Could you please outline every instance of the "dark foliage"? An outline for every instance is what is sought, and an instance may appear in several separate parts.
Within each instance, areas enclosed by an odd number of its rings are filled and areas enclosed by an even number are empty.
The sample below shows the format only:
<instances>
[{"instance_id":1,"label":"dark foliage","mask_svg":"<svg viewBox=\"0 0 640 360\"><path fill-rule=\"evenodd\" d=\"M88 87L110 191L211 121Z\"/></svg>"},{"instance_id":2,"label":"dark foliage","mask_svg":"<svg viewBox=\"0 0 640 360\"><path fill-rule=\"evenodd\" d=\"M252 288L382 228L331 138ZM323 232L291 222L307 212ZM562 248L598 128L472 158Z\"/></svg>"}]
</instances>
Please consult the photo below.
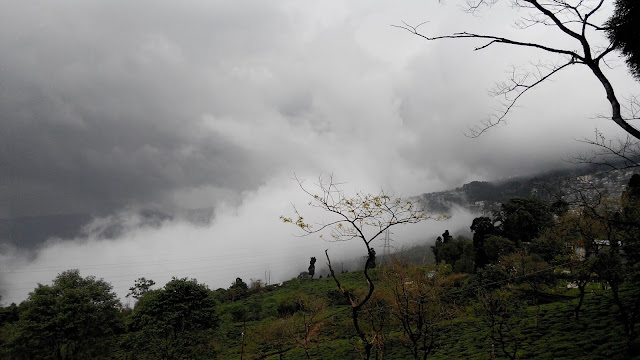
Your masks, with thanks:
<instances>
[{"instance_id":1,"label":"dark foliage","mask_svg":"<svg viewBox=\"0 0 640 360\"><path fill-rule=\"evenodd\" d=\"M625 57L631 73L638 80L640 80L640 2L636 0L616 0L614 13L607 23L607 34L610 39L622 53Z\"/></svg>"},{"instance_id":2,"label":"dark foliage","mask_svg":"<svg viewBox=\"0 0 640 360\"><path fill-rule=\"evenodd\" d=\"M499 211L494 212L494 220L501 235L515 242L516 246L520 246L523 242L530 242L540 234L542 230L553 224L553 215L548 202L534 197L528 198L514 198L502 204Z\"/></svg>"},{"instance_id":3,"label":"dark foliage","mask_svg":"<svg viewBox=\"0 0 640 360\"><path fill-rule=\"evenodd\" d=\"M202 284L198 284L195 279L181 279L173 278L163 289L150 291L141 298L132 316L126 344L130 352L134 355L166 359L202 358L212 354L209 337L218 324L216 305L212 291Z\"/></svg>"},{"instance_id":4,"label":"dark foliage","mask_svg":"<svg viewBox=\"0 0 640 360\"><path fill-rule=\"evenodd\" d=\"M473 233L473 245L475 252L475 269L481 268L489 262L487 255L485 251L485 247L484 243L486 238L491 235L494 234L495 230L493 222L490 218L486 217L479 217L474 219L470 228Z\"/></svg>"},{"instance_id":5,"label":"dark foliage","mask_svg":"<svg viewBox=\"0 0 640 360\"><path fill-rule=\"evenodd\" d=\"M18 333L13 344L13 358L67 359L107 358L112 353L116 335L124 329L120 313L121 306L110 284L92 277L82 278L78 270L69 270L58 275L51 285L39 285L20 306L20 318L17 324Z\"/></svg>"},{"instance_id":6,"label":"dark foliage","mask_svg":"<svg viewBox=\"0 0 640 360\"><path fill-rule=\"evenodd\" d=\"M308 268L308 273L310 278L313 278L315 273L315 267L316 259L315 257L311 257L310 260L310 264Z\"/></svg>"}]
</instances>

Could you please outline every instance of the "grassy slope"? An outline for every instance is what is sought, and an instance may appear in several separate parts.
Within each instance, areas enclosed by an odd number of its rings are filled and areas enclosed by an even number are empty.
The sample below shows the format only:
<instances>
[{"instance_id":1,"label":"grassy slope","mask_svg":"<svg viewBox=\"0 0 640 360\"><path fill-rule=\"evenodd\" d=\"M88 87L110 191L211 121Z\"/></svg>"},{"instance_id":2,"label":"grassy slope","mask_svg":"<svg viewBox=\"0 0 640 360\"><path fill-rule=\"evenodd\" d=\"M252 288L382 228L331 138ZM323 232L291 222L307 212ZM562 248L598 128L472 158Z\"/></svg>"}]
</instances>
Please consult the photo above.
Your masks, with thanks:
<instances>
[{"instance_id":1,"label":"grassy slope","mask_svg":"<svg viewBox=\"0 0 640 360\"><path fill-rule=\"evenodd\" d=\"M614 307L606 297L588 294L585 300L580 321L573 319L573 307L576 300L556 302L542 305L538 327L535 326L535 307L527 308L527 317L522 324L518 359L628 359L622 327L615 315ZM328 305L321 315L324 325L320 340L312 350L312 358L323 359L356 359L361 346L354 337L349 305L335 305L327 295L329 291L336 289L333 279L317 279L312 281L291 280L277 290L253 295L241 301L247 306L258 303L273 304L285 302L300 293L325 299ZM490 359L490 347L485 330L469 310L465 315L443 325L443 334L438 340L438 349L428 357L434 359ZM217 339L220 359L240 358L242 323L232 323L226 314L227 321L222 325ZM260 333L259 321L246 322L244 359L259 359ZM401 328L393 328L387 338L384 357L388 359L409 359L408 353L400 342ZM347 288L357 288L364 285L362 273L354 272L338 276ZM307 359L303 351L288 345L283 359ZM232 304L223 304L220 310L224 312ZM269 318L262 321L263 325L274 320ZM272 355L270 359L279 359L278 355Z\"/></svg>"}]
</instances>

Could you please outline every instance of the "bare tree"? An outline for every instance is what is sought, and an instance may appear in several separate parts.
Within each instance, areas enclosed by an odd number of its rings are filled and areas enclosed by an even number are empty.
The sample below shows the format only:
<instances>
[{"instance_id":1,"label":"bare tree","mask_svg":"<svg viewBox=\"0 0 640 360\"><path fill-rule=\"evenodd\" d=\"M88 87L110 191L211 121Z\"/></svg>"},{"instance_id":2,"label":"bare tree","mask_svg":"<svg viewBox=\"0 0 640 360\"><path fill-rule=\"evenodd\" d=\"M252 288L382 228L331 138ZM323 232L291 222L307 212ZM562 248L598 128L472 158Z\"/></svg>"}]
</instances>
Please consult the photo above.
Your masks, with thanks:
<instances>
[{"instance_id":1,"label":"bare tree","mask_svg":"<svg viewBox=\"0 0 640 360\"><path fill-rule=\"evenodd\" d=\"M260 323L252 333L255 337L254 341L256 346L256 351L261 359L266 359L277 355L280 360L284 359L286 353L295 347L295 343L292 338L290 332L291 325L288 321L288 319L280 319L274 320L268 319Z\"/></svg>"},{"instance_id":2,"label":"bare tree","mask_svg":"<svg viewBox=\"0 0 640 360\"><path fill-rule=\"evenodd\" d=\"M385 272L392 296L391 314L398 320L402 327L404 344L410 351L414 360L426 360L430 354L436 347L438 338L441 334L440 326L443 321L452 318L456 311L455 305L449 304L442 298L446 288L451 286L456 277L445 274L442 266L418 267L394 259L390 268Z\"/></svg>"},{"instance_id":3,"label":"bare tree","mask_svg":"<svg viewBox=\"0 0 640 360\"><path fill-rule=\"evenodd\" d=\"M602 132L596 129L594 139L585 138L579 141L592 146L593 150L579 155L573 158L572 162L578 163L599 165L604 166L613 170L620 169L626 169L640 166L640 142L629 135L623 138L608 139Z\"/></svg>"},{"instance_id":4,"label":"bare tree","mask_svg":"<svg viewBox=\"0 0 640 360\"><path fill-rule=\"evenodd\" d=\"M480 323L488 332L488 337L491 343L491 359L496 359L496 345L506 357L513 360L517 359L517 355L524 338L521 327L522 320L526 317L524 303L511 292L507 290L497 290L490 292L478 292L478 301L474 303L474 312Z\"/></svg>"},{"instance_id":5,"label":"bare tree","mask_svg":"<svg viewBox=\"0 0 640 360\"><path fill-rule=\"evenodd\" d=\"M364 246L368 255L363 271L367 286L367 291L361 299L356 298L353 294L344 289L335 274L327 250L325 253L330 272L338 288L351 305L353 322L357 336L363 341L365 354L365 359L369 359L374 345L362 329L359 322L359 313L365 304L369 301L373 294L375 286L369 272L374 255L372 242L392 226L416 223L431 218L424 214L418 205L412 201L393 197L382 190L376 195L371 194L357 193L352 198L346 195L331 175L327 181L320 176L316 185L316 193L306 187L303 180L295 178L303 192L310 197L309 206L326 211L331 219L315 223L308 223L294 205L294 209L297 219L281 216L281 220L286 223L293 223L302 230L303 236L317 234L322 238L327 233L330 237L329 241L339 241L360 240Z\"/></svg>"},{"instance_id":6,"label":"bare tree","mask_svg":"<svg viewBox=\"0 0 640 360\"><path fill-rule=\"evenodd\" d=\"M575 65L586 66L603 87L611 109L610 118L627 133L634 138L640 140L640 129L630 124L631 120L639 119L633 111L624 112L619 100L610 81L603 71L602 65L606 65L605 58L618 48L618 44L608 39L606 35L607 26L605 21L596 22L606 0L510 0L512 7L521 15L515 26L525 31L535 27L549 26L557 28L562 34L573 42L573 46L557 47L546 43L525 41L493 34L486 34L466 31L434 36L422 33L419 29L422 24L412 25L405 23L395 26L408 31L429 41L457 39L469 39L481 42L474 50L482 50L495 45L506 45L537 50L558 57L554 61L547 63L543 62L533 63L531 71L519 72L514 68L509 79L496 85L493 94L504 98L501 108L495 113L489 116L470 132L470 137L477 137L489 129L503 122L522 96L562 71ZM491 7L500 0L466 0L465 10L473 14L485 7Z\"/></svg>"}]
</instances>

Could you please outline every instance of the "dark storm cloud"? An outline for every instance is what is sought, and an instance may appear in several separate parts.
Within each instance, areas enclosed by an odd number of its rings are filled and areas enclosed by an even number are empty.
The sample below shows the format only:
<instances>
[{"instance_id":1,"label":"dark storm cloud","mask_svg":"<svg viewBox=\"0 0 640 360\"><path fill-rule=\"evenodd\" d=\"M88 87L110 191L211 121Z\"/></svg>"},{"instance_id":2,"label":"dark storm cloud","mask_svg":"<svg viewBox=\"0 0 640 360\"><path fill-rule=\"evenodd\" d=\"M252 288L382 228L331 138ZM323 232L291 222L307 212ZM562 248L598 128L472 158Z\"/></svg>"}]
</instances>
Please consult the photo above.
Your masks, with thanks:
<instances>
[{"instance_id":1,"label":"dark storm cloud","mask_svg":"<svg viewBox=\"0 0 640 360\"><path fill-rule=\"evenodd\" d=\"M593 130L593 122L583 121L601 108L596 100L604 97L578 73L558 83L578 86L543 90L542 94L555 94L539 102L521 102L527 111L513 111L511 124L480 139L467 139L462 132L479 121L496 104L484 94L494 81L502 79L507 64L527 64L534 55L504 48L473 52L471 43L427 42L387 25L406 20L412 23L430 20L424 30L443 33L477 27L483 18L468 17L453 6L426 5L415 0L397 7L381 2L347 4L337 1L321 3L286 1L276 4L248 1L192 1L187 4L170 1L85 1L25 2L5 0L0 3L0 61L0 162L1 216L98 211L133 204L170 202L185 194L197 199L200 189L211 189L231 195L256 188L264 179L303 170L341 172L351 180L369 182L374 172L378 182L414 193L457 186L476 178L498 178L528 170L556 166L561 151L573 151L576 139ZM504 31L505 21L484 21L484 32ZM542 148L533 135L546 128L555 129ZM486 20L513 13L511 8L497 8ZM579 127L559 125L581 123Z\"/></svg>"},{"instance_id":2,"label":"dark storm cloud","mask_svg":"<svg viewBox=\"0 0 640 360\"><path fill-rule=\"evenodd\" d=\"M259 4L226 6L220 2L194 2L188 7L177 7L168 2L131 2L108 1L89 3L73 1L30 3L4 1L1 8L12 9L0 15L0 105L3 130L0 134L0 182L9 206L8 213L14 216L97 210L157 199L164 193L180 188L210 185L238 191L257 186L266 169L245 151L210 129L203 128L202 117L205 113L240 116L251 116L253 104L244 105L237 95L243 90L229 87L236 81L230 74L233 62L246 56L271 51L278 46L279 37L260 38L259 33L277 32L281 27L278 14ZM246 22L241 25L235 21L240 19Z\"/></svg>"}]
</instances>

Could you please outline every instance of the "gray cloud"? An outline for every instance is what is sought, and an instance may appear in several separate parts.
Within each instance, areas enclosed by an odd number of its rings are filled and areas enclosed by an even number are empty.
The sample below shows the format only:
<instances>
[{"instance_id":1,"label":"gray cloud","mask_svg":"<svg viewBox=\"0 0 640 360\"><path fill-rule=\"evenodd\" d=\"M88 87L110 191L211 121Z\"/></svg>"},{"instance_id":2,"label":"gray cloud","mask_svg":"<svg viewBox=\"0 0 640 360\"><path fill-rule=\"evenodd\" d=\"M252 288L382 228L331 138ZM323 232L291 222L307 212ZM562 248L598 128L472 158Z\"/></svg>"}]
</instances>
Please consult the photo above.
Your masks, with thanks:
<instances>
[{"instance_id":1,"label":"gray cloud","mask_svg":"<svg viewBox=\"0 0 640 360\"><path fill-rule=\"evenodd\" d=\"M534 167L545 167L550 156L570 142L565 133L539 153L539 160L520 167L521 153L531 154L535 140L518 150L502 151L500 142L517 132L501 132L489 142L469 140L460 134L491 109L483 90L502 75L507 62L529 61L529 53L487 51L476 55L466 44L426 43L390 26L409 14L419 20L429 16L410 11L416 4L407 3L407 10L379 3L346 6L331 2L313 9L294 2L284 2L277 6L263 3L200 1L190 3L101 1L88 4L79 1L43 2L37 6L6 0L0 30L0 111L3 115L0 185L5 189L10 216L109 210L130 204L162 203L192 189L211 188L238 194L262 184L267 176L304 169L338 171L349 162L337 158L358 159L358 165L364 174L390 167L404 175L422 173L420 181L441 188L458 184L478 176L495 178ZM452 22L441 15L428 24L433 31L444 32L476 23ZM534 112L513 114L522 123L540 123ZM465 19L455 8L435 6L431 8L449 16ZM589 113L573 114L576 122ZM494 22L488 23L489 29L502 29ZM386 184L395 182L390 178L381 180ZM396 168L399 160L407 169ZM420 191L414 182L410 191Z\"/></svg>"},{"instance_id":2,"label":"gray cloud","mask_svg":"<svg viewBox=\"0 0 640 360\"><path fill-rule=\"evenodd\" d=\"M284 33L282 15L267 6L245 4L229 7L220 3L196 2L187 7L174 6L169 2L99 2L89 6L81 2L69 1L55 4L43 3L38 6L7 2L2 7L13 5L10 12L3 12L0 41L4 50L0 58L0 111L3 115L3 131L0 136L3 169L0 180L9 190L10 212L13 216L84 211L156 199L164 192L185 187L213 185L238 191L256 186L266 171L251 155L214 132L202 128L201 117L206 113L240 116L257 115L256 101L239 96L250 85L233 78L233 68L241 65L244 58L250 60L277 49L281 37L259 35Z\"/></svg>"},{"instance_id":3,"label":"gray cloud","mask_svg":"<svg viewBox=\"0 0 640 360\"><path fill-rule=\"evenodd\" d=\"M72 0L31 2L0 0L0 210L0 219L21 216L75 213L91 213L133 225L110 241L91 233L78 238L53 240L38 253L35 261L15 255L7 272L39 268L55 269L38 276L14 276L11 281L28 286L51 278L56 270L78 263L71 258L92 259L95 264L115 263L113 258L127 252L140 259L170 259L171 251L190 259L209 252L221 258L245 247L267 252L265 263L290 260L305 250L295 249L291 233L274 225L292 202L306 203L289 179L295 173L306 179L333 172L346 183L347 191L377 191L382 187L400 196L458 187L467 181L503 178L566 165L561 159L582 149L573 139L590 135L595 127L615 133L606 121L591 118L598 113L606 113L606 98L587 72L571 71L526 98L510 117L510 123L474 140L462 134L497 105L485 90L503 77L507 64L526 64L538 54L497 47L474 53L471 43L429 43L391 26L403 20L414 24L430 19L422 28L439 33L469 29L504 31L511 9L505 7L482 17L466 16L453 4L412 0L401 4L382 1L348 2L339 1L307 2L288 0L276 3L240 1L87 1ZM214 223L204 228L174 220L152 229L136 223L130 209L214 207ZM609 71L620 93L639 89L622 66ZM119 276L128 287L135 278L103 269L99 276ZM547 30L531 35L556 39ZM1 251L10 260L13 249ZM436 224L435 235L444 230Z\"/></svg>"}]
</instances>

